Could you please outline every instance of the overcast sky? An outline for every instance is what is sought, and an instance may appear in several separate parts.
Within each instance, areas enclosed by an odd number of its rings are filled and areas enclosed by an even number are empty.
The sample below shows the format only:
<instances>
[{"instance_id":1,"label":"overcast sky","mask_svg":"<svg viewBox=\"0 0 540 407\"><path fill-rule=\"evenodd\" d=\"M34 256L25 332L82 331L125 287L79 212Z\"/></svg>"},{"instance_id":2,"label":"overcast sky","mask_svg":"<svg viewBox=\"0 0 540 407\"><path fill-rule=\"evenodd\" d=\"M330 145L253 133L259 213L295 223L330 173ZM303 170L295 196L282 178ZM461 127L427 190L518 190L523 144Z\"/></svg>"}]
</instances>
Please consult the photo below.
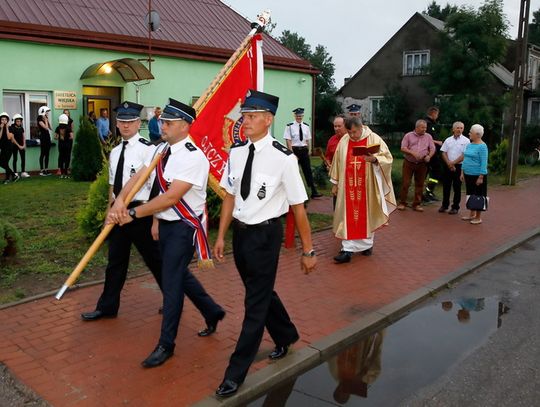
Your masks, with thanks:
<instances>
[{"instance_id":1,"label":"overcast sky","mask_svg":"<svg viewBox=\"0 0 540 407\"><path fill-rule=\"evenodd\" d=\"M334 0L330 1L304 0L266 0L262 1L246 0L221 0L236 11L251 21L264 9L270 9L272 13L272 21L278 24L272 35L277 36L285 29L295 32L304 37L313 48L318 44L325 46L333 59L336 69L334 78L338 88L343 84L343 79L356 73L406 22L416 11L423 12L432 0ZM520 0L504 0L504 11L510 23L510 36L516 38L519 14ZM483 2L479 0L440 0L436 2L443 6L447 4L468 5L478 8ZM531 0L531 14L540 8L540 0ZM349 55L352 49L354 54Z\"/></svg>"}]
</instances>

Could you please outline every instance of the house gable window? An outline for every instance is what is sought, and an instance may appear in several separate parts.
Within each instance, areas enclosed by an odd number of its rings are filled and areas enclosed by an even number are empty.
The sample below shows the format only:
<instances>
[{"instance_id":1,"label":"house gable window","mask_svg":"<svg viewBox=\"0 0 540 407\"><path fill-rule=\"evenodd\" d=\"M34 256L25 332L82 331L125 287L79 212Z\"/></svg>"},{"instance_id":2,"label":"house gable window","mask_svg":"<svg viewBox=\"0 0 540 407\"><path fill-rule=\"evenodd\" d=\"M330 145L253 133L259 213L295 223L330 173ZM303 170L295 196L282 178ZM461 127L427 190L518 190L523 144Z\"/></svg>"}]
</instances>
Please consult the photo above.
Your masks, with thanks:
<instances>
[{"instance_id":1,"label":"house gable window","mask_svg":"<svg viewBox=\"0 0 540 407\"><path fill-rule=\"evenodd\" d=\"M412 51L405 51L403 54L403 76L408 76L425 75L427 67L430 63L430 50L416 50Z\"/></svg>"},{"instance_id":2,"label":"house gable window","mask_svg":"<svg viewBox=\"0 0 540 407\"><path fill-rule=\"evenodd\" d=\"M369 113L369 123L372 124L378 124L379 122L379 115L381 104L381 103L384 98L383 96L371 96L373 97L369 97L369 104L370 108Z\"/></svg>"}]
</instances>

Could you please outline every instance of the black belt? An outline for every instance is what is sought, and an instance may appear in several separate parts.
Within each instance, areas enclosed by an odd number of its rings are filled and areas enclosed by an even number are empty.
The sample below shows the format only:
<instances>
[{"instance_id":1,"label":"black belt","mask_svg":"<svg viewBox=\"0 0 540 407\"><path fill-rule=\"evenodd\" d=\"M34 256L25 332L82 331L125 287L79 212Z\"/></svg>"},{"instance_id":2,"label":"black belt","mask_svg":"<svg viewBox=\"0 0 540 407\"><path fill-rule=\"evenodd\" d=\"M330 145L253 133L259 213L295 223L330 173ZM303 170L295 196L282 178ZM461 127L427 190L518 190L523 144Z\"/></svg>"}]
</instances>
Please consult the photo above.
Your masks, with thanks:
<instances>
[{"instance_id":1,"label":"black belt","mask_svg":"<svg viewBox=\"0 0 540 407\"><path fill-rule=\"evenodd\" d=\"M280 217L275 217L277 218L272 218L256 224L247 224L236 219L234 219L234 226L238 228L243 229L253 228L265 226L278 222L280 219Z\"/></svg>"},{"instance_id":2,"label":"black belt","mask_svg":"<svg viewBox=\"0 0 540 407\"><path fill-rule=\"evenodd\" d=\"M306 149L309 147L305 146L292 146L293 149Z\"/></svg>"}]
</instances>

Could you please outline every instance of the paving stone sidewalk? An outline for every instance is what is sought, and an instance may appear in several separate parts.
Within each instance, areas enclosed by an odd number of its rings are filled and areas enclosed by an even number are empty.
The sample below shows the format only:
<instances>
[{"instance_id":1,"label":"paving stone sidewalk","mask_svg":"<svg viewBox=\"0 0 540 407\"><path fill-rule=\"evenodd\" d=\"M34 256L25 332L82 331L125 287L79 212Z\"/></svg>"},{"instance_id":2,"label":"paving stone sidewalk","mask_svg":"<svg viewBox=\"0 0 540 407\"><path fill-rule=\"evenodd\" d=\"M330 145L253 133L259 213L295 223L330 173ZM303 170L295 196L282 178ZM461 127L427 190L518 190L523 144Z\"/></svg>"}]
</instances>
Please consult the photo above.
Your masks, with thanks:
<instances>
[{"instance_id":1,"label":"paving stone sidewalk","mask_svg":"<svg viewBox=\"0 0 540 407\"><path fill-rule=\"evenodd\" d=\"M161 317L157 312L160 305L160 294L150 275L129 279L124 289L118 318L87 323L80 320L80 312L93 309L103 286L98 285L70 291L58 302L52 296L0 310L0 359L20 381L54 406L188 406L211 395L219 384L238 335L243 317L243 288L230 256L213 271L194 272L227 313L216 334L208 338L200 338L195 334L205 323L190 302L186 301L177 341L176 354L164 366L149 370L141 368L140 363L154 347L159 335ZM488 256L509 241L540 227L540 177L520 183L517 187L489 187L491 202L482 225L472 225L459 219L462 215L439 214L437 204L428 205L424 214L409 210L392 214L390 225L376 233L373 257L355 256L350 264L335 265L331 259L339 250L339 244L329 230L315 234L314 241L319 260L317 270L306 277L299 269L299 250L282 250L276 288L301 334L301 339L294 347L300 349L360 320L364 316L482 257ZM266 335L251 373L268 366L267 355L274 346ZM312 203L308 210L331 213L331 200L327 198Z\"/></svg>"}]
</instances>

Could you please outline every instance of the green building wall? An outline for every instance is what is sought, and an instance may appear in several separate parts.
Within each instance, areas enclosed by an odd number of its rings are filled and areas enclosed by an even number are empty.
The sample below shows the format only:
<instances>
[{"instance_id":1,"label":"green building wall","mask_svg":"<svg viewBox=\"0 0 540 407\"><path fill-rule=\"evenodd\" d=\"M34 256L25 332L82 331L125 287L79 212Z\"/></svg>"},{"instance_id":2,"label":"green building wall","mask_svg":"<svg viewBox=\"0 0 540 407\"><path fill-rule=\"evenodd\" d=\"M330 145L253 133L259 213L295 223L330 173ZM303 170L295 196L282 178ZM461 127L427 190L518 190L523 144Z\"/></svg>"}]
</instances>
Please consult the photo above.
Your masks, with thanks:
<instances>
[{"instance_id":1,"label":"green building wall","mask_svg":"<svg viewBox=\"0 0 540 407\"><path fill-rule=\"evenodd\" d=\"M118 73L81 80L80 77L86 68L96 63L123 58L141 59L148 56L144 54L133 54L95 49L15 41L0 40L0 54L6 57L0 67L0 89L3 93L7 91L31 91L48 92L51 98L51 125L55 128L62 110L54 109L53 90L74 91L77 97L77 110L71 110L76 132L80 115L83 114L83 86L108 86L121 88L121 100L137 101L144 106L164 106L169 96L189 104L193 98L202 95L224 64L176 58L153 56L152 71L155 79L150 81L131 83L124 82ZM285 125L292 120L292 110L297 107L306 108L304 121L309 124L312 119L312 76L305 73L266 69L264 88L266 92L279 96L280 103L273 127L273 134L278 140L282 140ZM27 152L27 171L38 170L39 147L28 147ZM49 168L56 168L57 158L57 147L52 147ZM0 98L0 111L3 111L3 98ZM147 131L143 127L141 134L146 137Z\"/></svg>"}]
</instances>

